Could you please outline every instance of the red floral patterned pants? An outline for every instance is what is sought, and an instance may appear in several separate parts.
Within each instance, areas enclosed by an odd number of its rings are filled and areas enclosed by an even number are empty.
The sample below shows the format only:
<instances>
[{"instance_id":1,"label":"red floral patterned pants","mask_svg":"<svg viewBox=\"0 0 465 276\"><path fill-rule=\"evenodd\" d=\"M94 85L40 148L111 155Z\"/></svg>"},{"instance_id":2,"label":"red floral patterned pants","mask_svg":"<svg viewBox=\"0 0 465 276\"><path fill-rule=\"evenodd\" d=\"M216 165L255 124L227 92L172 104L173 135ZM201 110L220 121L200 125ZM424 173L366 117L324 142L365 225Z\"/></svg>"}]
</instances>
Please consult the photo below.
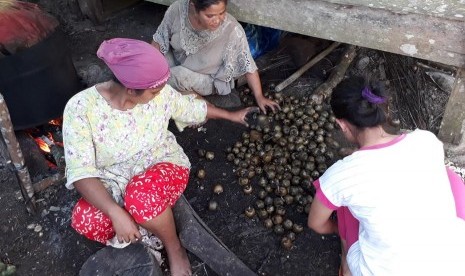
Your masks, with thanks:
<instances>
[{"instance_id":1,"label":"red floral patterned pants","mask_svg":"<svg viewBox=\"0 0 465 276\"><path fill-rule=\"evenodd\" d=\"M138 224L145 222L164 212L167 207L172 207L179 198L185 189L188 182L189 172L188 168L168 163L159 163L147 169L144 173L134 176L127 185L124 198L125 208ZM92 240L100 242L104 244L115 235L111 220L104 214L81 197L73 209L71 226L79 233Z\"/></svg>"}]
</instances>

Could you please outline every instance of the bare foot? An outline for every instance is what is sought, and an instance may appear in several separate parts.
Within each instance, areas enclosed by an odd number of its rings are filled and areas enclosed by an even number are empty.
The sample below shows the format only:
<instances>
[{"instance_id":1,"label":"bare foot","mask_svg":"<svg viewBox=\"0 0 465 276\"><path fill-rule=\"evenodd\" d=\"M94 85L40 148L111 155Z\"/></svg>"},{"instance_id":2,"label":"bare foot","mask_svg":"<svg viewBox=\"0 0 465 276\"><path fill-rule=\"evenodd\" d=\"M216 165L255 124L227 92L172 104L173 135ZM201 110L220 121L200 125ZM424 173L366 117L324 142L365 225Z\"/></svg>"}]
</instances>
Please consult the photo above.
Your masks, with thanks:
<instances>
[{"instance_id":1,"label":"bare foot","mask_svg":"<svg viewBox=\"0 0 465 276\"><path fill-rule=\"evenodd\" d=\"M167 250L168 257L171 276L191 276L192 274L190 263L185 249L184 247L180 246L179 248L175 249Z\"/></svg>"}]
</instances>

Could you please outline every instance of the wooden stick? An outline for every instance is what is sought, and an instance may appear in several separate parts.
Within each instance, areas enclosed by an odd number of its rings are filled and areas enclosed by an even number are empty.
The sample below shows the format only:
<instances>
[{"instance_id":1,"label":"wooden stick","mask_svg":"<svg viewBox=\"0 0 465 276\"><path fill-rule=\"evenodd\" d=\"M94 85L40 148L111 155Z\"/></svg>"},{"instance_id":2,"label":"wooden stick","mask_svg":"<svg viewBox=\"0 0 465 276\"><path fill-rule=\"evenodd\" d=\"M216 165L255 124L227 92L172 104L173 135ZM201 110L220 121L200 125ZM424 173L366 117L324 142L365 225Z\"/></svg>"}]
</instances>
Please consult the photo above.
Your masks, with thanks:
<instances>
[{"instance_id":1,"label":"wooden stick","mask_svg":"<svg viewBox=\"0 0 465 276\"><path fill-rule=\"evenodd\" d=\"M21 189L22 194L25 200L28 211L32 213L35 212L35 208L34 191L31 180L30 175L26 166L22 152L14 132L13 127L11 120L9 111L3 96L0 92L0 124L1 132L9 154L11 161L14 166L16 175Z\"/></svg>"},{"instance_id":2,"label":"wooden stick","mask_svg":"<svg viewBox=\"0 0 465 276\"><path fill-rule=\"evenodd\" d=\"M59 172L38 182L33 184L33 187L35 192L39 192L46 189L48 187L63 181L66 177L64 172Z\"/></svg>"},{"instance_id":3,"label":"wooden stick","mask_svg":"<svg viewBox=\"0 0 465 276\"><path fill-rule=\"evenodd\" d=\"M344 54L341 59L340 63L333 69L330 76L329 76L327 81L316 88L312 95L312 98L316 103L321 104L325 99L331 95L333 89L342 81L349 66L355 58L357 52L356 50L356 46L350 45L346 50Z\"/></svg>"},{"instance_id":4,"label":"wooden stick","mask_svg":"<svg viewBox=\"0 0 465 276\"><path fill-rule=\"evenodd\" d=\"M325 57L341 44L341 43L337 42L333 42L330 46L313 58L308 62L289 77L285 80L276 86L275 89L276 93L281 91L301 76L309 69L318 62Z\"/></svg>"}]
</instances>

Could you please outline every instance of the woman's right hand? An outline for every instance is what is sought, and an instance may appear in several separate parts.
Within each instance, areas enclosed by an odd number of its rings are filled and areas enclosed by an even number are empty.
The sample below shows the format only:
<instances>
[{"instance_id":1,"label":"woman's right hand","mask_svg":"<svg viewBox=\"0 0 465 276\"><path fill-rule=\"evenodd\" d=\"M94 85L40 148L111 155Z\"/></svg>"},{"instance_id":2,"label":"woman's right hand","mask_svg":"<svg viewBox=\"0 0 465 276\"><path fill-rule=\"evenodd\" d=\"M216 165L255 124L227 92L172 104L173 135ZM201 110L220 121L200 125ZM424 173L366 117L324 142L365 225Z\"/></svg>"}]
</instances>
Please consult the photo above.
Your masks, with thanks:
<instances>
[{"instance_id":1,"label":"woman's right hand","mask_svg":"<svg viewBox=\"0 0 465 276\"><path fill-rule=\"evenodd\" d=\"M246 120L246 117L249 113L254 112L258 112L261 110L257 107L248 107L237 111L233 111L232 110L231 115L229 118L230 121L242 124L248 127L249 126Z\"/></svg>"},{"instance_id":2,"label":"woman's right hand","mask_svg":"<svg viewBox=\"0 0 465 276\"><path fill-rule=\"evenodd\" d=\"M100 179L93 177L95 178L86 178L79 180L74 183L75 187L85 200L108 216L110 219L118 240L121 242L136 242L141 236L137 225L128 212L117 204L106 189Z\"/></svg>"},{"instance_id":3,"label":"woman's right hand","mask_svg":"<svg viewBox=\"0 0 465 276\"><path fill-rule=\"evenodd\" d=\"M115 206L109 213L109 218L111 219L113 228L116 234L117 238L120 243L127 242L131 242L133 243L138 241L141 237L137 224L127 211L119 206Z\"/></svg>"}]
</instances>

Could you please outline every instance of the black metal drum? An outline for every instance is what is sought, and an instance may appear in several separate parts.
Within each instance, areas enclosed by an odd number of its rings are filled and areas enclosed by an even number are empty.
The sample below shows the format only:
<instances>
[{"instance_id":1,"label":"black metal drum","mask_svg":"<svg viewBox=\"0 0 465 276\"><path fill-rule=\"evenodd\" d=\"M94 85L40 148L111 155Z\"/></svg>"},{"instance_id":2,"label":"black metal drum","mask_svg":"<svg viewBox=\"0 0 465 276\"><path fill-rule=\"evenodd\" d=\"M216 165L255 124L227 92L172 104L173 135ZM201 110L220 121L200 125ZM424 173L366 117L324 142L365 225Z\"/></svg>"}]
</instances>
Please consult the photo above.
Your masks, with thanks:
<instances>
[{"instance_id":1,"label":"black metal drum","mask_svg":"<svg viewBox=\"0 0 465 276\"><path fill-rule=\"evenodd\" d=\"M15 130L20 130L43 124L51 120L62 116L64 108L68 100L76 93L80 91L83 87L80 82L74 66L72 60L65 34L59 29L58 29L44 40L29 48L13 55L5 57L0 59L0 92L4 97L10 113L13 124Z\"/></svg>"}]
</instances>

